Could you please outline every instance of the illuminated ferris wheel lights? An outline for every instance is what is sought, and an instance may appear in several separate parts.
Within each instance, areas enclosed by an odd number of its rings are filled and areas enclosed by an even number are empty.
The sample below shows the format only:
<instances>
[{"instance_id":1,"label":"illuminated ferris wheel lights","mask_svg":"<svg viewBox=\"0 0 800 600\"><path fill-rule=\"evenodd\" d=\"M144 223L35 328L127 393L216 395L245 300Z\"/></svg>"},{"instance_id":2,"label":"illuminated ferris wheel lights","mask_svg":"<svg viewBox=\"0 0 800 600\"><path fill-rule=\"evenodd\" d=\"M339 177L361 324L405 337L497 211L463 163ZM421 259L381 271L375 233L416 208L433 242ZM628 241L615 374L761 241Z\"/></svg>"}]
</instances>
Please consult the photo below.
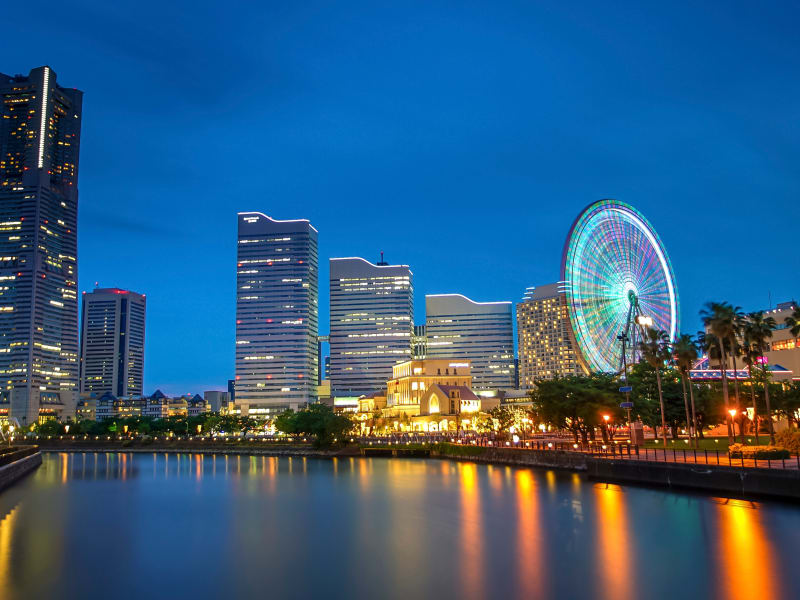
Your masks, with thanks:
<instances>
[{"instance_id":1,"label":"illuminated ferris wheel lights","mask_svg":"<svg viewBox=\"0 0 800 600\"><path fill-rule=\"evenodd\" d=\"M640 315L635 318L637 323L638 324L643 327L653 327L653 321L652 317Z\"/></svg>"}]
</instances>

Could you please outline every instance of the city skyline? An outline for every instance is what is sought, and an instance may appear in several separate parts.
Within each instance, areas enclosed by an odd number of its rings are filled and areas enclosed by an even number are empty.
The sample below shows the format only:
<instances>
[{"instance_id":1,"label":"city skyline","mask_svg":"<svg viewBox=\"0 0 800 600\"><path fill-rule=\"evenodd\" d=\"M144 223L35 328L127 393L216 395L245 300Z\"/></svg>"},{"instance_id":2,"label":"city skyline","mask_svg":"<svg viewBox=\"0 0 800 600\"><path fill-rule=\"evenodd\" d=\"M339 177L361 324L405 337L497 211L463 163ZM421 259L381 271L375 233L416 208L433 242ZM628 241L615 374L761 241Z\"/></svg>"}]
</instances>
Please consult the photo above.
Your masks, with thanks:
<instances>
[{"instance_id":1,"label":"city skyline","mask_svg":"<svg viewBox=\"0 0 800 600\"><path fill-rule=\"evenodd\" d=\"M783 10L737 7L749 14L733 23L706 6L665 14L653 8L634 13L591 14L591 30L557 5L452 14L436 4L423 9L428 29L378 10L343 12L338 18L256 9L234 19L222 13L193 15L179 42L172 36L181 10L171 8L160 22L144 25L112 6L104 13L53 7L34 28L16 6L8 16L20 26L8 32L9 50L0 71L13 74L49 63L60 80L87 92L82 144L79 290L117 286L148 294L147 393L159 386L172 393L223 387L233 372L233 300L230 270L235 232L231 214L255 209L278 218L308 217L320 230L321 281L327 276L326 257L356 255L375 260L381 250L411 265L415 273L415 313L421 315L425 295L457 291L477 301L504 299L518 302L526 288L556 281L563 239L572 220L590 202L607 196L631 203L649 216L670 253L681 294L683 332L700 330L697 312L704 301L725 297L751 311L797 296L799 260L781 226L800 188L791 157L797 154L796 136L787 134L797 83L781 74L797 71L798 44ZM708 223L734 236L764 236L767 254L736 252L707 233ZM447 236L410 234L423 218L440 219L461 236L483 242L454 247ZM211 177L204 149L211 138L221 151ZM229 86L206 86L207 71L225 72ZM152 51L143 56L125 40L143 35ZM430 213L398 210L409 203L433 208ZM304 51L297 50L298 36L317 40ZM259 181L235 175L260 168ZM748 274L746 280L725 274L727 268ZM320 332L327 331L327 311L321 310ZM163 103L147 99L157 87ZM42 43L32 46L24 41L34 34ZM323 285L319 306L328 306ZM532 33L520 38L519 26Z\"/></svg>"}]
</instances>

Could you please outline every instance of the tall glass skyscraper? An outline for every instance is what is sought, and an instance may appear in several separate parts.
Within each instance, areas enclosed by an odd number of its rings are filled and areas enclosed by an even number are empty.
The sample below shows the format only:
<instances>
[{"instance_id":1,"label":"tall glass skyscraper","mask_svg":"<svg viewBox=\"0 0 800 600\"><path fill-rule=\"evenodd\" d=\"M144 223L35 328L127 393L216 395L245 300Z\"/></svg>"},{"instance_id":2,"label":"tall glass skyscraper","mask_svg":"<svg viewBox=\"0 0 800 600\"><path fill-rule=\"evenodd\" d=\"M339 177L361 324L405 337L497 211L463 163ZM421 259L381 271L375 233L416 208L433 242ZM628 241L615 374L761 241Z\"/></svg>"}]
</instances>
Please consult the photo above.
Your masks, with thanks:
<instances>
[{"instance_id":1,"label":"tall glass skyscraper","mask_svg":"<svg viewBox=\"0 0 800 600\"><path fill-rule=\"evenodd\" d=\"M95 393L99 397L108 392L116 396L143 395L143 378L146 300L145 296L131 291L115 288L102 288L83 294L83 306L81 322L80 393Z\"/></svg>"},{"instance_id":2,"label":"tall glass skyscraper","mask_svg":"<svg viewBox=\"0 0 800 600\"><path fill-rule=\"evenodd\" d=\"M278 221L258 212L247 212L238 214L237 288L235 374L235 403L244 415L274 414L289 408L295 409L316 400L318 372L318 233L308 220Z\"/></svg>"},{"instance_id":3,"label":"tall glass skyscraper","mask_svg":"<svg viewBox=\"0 0 800 600\"><path fill-rule=\"evenodd\" d=\"M512 302L475 302L460 294L426 295L426 321L427 359L446 358L456 361L471 361L472 387L479 390L512 389L515 384L515 369L512 312Z\"/></svg>"},{"instance_id":4,"label":"tall glass skyscraper","mask_svg":"<svg viewBox=\"0 0 800 600\"><path fill-rule=\"evenodd\" d=\"M362 258L335 258L330 260L330 375L332 396L358 396L385 388L387 382L392 376L392 365L408 360L412 357L413 311L413 296L412 273L408 265L373 264Z\"/></svg>"},{"instance_id":5,"label":"tall glass skyscraper","mask_svg":"<svg viewBox=\"0 0 800 600\"><path fill-rule=\"evenodd\" d=\"M78 169L83 92L58 86L55 72L46 66L30 70L29 76L0 74L0 243L0 415L16 417L23 425L73 412L77 399L79 366L78 355L77 240Z\"/></svg>"}]
</instances>

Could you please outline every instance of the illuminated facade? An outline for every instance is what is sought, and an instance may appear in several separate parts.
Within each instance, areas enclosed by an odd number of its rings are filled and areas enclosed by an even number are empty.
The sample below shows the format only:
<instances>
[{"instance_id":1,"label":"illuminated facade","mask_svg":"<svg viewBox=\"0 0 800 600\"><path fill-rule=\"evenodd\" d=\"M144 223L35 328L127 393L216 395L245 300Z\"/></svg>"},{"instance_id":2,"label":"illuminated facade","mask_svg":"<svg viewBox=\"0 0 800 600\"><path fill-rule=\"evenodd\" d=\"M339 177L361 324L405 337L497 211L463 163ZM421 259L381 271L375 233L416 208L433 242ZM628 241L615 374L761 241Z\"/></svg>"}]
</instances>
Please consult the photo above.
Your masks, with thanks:
<instances>
[{"instance_id":1,"label":"illuminated facade","mask_svg":"<svg viewBox=\"0 0 800 600\"><path fill-rule=\"evenodd\" d=\"M479 390L513 389L515 385L515 368L512 311L512 302L475 302L460 294L426 295L426 358L447 358L457 362L470 361L473 388Z\"/></svg>"},{"instance_id":2,"label":"illuminated facade","mask_svg":"<svg viewBox=\"0 0 800 600\"><path fill-rule=\"evenodd\" d=\"M242 415L269 415L316 401L318 376L318 250L317 231L308 220L277 221L257 211L238 214L236 334L234 400Z\"/></svg>"},{"instance_id":3,"label":"illuminated facade","mask_svg":"<svg viewBox=\"0 0 800 600\"><path fill-rule=\"evenodd\" d=\"M74 414L79 384L77 272L77 236L78 168L83 92L60 87L52 70L45 66L31 70L28 76L0 75L0 265L0 415L16 417L23 426L44 419Z\"/></svg>"},{"instance_id":4,"label":"illuminated facade","mask_svg":"<svg viewBox=\"0 0 800 600\"><path fill-rule=\"evenodd\" d=\"M116 288L94 289L91 293L83 293L83 305L81 321L80 388L82 394L110 392L117 396L141 395L143 391L143 369L144 361L146 300L144 295Z\"/></svg>"},{"instance_id":5,"label":"illuminated facade","mask_svg":"<svg viewBox=\"0 0 800 600\"><path fill-rule=\"evenodd\" d=\"M391 378L393 364L411 359L412 354L411 342L413 331L413 290L411 269L405 265L373 264L361 258L336 258L330 260L330 376L332 396L360 396L385 387L387 380Z\"/></svg>"},{"instance_id":6,"label":"illuminated facade","mask_svg":"<svg viewBox=\"0 0 800 600\"><path fill-rule=\"evenodd\" d=\"M523 299L516 307L519 365L519 384L521 388L526 389L533 387L536 380L541 379L547 380L559 377L583 373L570 337L570 323L564 294L559 284L550 284L528 289Z\"/></svg>"},{"instance_id":7,"label":"illuminated facade","mask_svg":"<svg viewBox=\"0 0 800 600\"><path fill-rule=\"evenodd\" d=\"M468 361L458 361L447 359L428 359L424 360L411 360L392 366L392 378L386 383L387 391L387 399L386 410L388 414L398 414L419 415L422 398L433 385L471 387L472 383L471 366Z\"/></svg>"}]
</instances>

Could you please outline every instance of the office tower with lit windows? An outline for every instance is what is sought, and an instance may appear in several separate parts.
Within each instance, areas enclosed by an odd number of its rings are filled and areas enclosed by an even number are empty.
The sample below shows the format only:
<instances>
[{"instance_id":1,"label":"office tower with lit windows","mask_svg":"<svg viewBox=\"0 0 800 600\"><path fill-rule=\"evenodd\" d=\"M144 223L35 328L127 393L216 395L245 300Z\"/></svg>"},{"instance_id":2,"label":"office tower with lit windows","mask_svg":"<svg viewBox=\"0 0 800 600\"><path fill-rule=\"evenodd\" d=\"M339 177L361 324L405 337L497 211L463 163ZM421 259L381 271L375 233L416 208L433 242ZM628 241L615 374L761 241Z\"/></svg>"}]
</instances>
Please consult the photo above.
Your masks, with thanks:
<instances>
[{"instance_id":1,"label":"office tower with lit windows","mask_svg":"<svg viewBox=\"0 0 800 600\"><path fill-rule=\"evenodd\" d=\"M79 380L78 345L77 238L78 169L83 92L58 86L55 72L44 66L31 70L27 76L0 75L0 255L0 416L16 417L22 425L28 425L39 420L73 414L76 405Z\"/></svg>"},{"instance_id":2,"label":"office tower with lit windows","mask_svg":"<svg viewBox=\"0 0 800 600\"><path fill-rule=\"evenodd\" d=\"M559 283L528 288L522 302L516 305L518 348L519 387L523 389L532 388L536 380L542 379L546 380L583 373L571 336L565 296Z\"/></svg>"},{"instance_id":3,"label":"office tower with lit windows","mask_svg":"<svg viewBox=\"0 0 800 600\"><path fill-rule=\"evenodd\" d=\"M383 388L392 376L392 366L412 357L413 311L413 292L412 273L408 265L390 265L382 261L374 264L362 258L335 258L330 260L330 369L331 395L335 397L364 395Z\"/></svg>"},{"instance_id":4,"label":"office tower with lit windows","mask_svg":"<svg viewBox=\"0 0 800 600\"><path fill-rule=\"evenodd\" d=\"M308 220L276 220L258 212L238 213L235 373L234 403L243 415L271 415L289 408L297 409L310 402L316 402L318 370L318 233Z\"/></svg>"},{"instance_id":5,"label":"office tower with lit windows","mask_svg":"<svg viewBox=\"0 0 800 600\"><path fill-rule=\"evenodd\" d=\"M108 392L118 397L143 394L143 371L144 361L146 296L130 291L116 288L101 288L82 295L83 301L81 321L80 388L82 394L94 393L99 397Z\"/></svg>"},{"instance_id":6,"label":"office tower with lit windows","mask_svg":"<svg viewBox=\"0 0 800 600\"><path fill-rule=\"evenodd\" d=\"M476 302L460 294L426 295L426 357L432 359L450 359L456 362L471 362L472 389L483 390L514 389L515 383L512 302Z\"/></svg>"}]
</instances>

